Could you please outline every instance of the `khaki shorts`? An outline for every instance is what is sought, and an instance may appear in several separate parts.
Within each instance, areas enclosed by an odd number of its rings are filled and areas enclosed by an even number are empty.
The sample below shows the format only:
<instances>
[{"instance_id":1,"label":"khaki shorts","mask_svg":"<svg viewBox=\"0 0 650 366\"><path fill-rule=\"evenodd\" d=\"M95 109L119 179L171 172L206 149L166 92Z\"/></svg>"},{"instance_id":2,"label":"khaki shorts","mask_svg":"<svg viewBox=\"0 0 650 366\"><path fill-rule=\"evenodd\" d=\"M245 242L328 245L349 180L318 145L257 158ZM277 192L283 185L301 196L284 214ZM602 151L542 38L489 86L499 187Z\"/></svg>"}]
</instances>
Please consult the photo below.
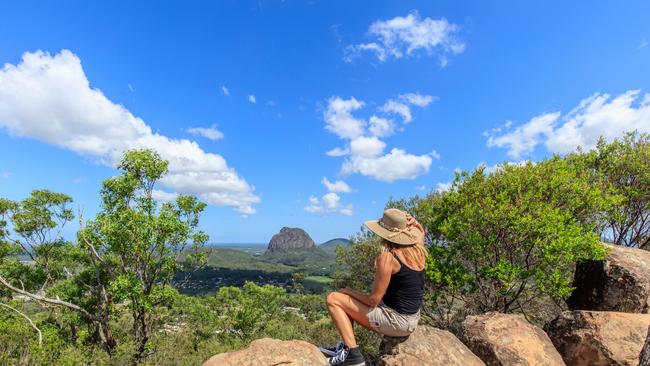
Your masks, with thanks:
<instances>
[{"instance_id":1,"label":"khaki shorts","mask_svg":"<svg viewBox=\"0 0 650 366\"><path fill-rule=\"evenodd\" d=\"M396 337L409 336L416 328L420 318L420 313L409 315L402 314L387 306L382 302L377 307L371 308L367 314L371 326L376 332L389 336Z\"/></svg>"}]
</instances>

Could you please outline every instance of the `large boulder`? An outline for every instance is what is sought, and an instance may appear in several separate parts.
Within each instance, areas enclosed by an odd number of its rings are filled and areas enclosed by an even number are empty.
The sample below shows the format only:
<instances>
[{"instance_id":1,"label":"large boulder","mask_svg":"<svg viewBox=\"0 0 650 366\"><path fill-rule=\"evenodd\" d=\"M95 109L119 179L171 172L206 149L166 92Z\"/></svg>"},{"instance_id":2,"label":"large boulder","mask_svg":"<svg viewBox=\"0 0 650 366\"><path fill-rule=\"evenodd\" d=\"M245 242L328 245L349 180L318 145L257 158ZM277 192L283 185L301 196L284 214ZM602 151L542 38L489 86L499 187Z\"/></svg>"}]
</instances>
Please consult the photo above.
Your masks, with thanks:
<instances>
[{"instance_id":1,"label":"large boulder","mask_svg":"<svg viewBox=\"0 0 650 366\"><path fill-rule=\"evenodd\" d=\"M646 340L641 353L639 357L639 366L650 366L650 328L649 326L647 337L646 335Z\"/></svg>"},{"instance_id":2,"label":"large boulder","mask_svg":"<svg viewBox=\"0 0 650 366\"><path fill-rule=\"evenodd\" d=\"M380 366L484 366L485 364L477 357L462 343L450 332L427 326L421 325L408 337L385 337L380 347Z\"/></svg>"},{"instance_id":3,"label":"large boulder","mask_svg":"<svg viewBox=\"0 0 650 366\"><path fill-rule=\"evenodd\" d=\"M306 342L297 340L283 341L267 338L254 340L247 348L242 350L219 354L211 358L202 365L205 366L263 366L280 365L303 366L310 366L327 365L326 359L316 346Z\"/></svg>"},{"instance_id":4,"label":"large boulder","mask_svg":"<svg viewBox=\"0 0 650 366\"><path fill-rule=\"evenodd\" d=\"M636 366L639 361L639 356L645 341L647 332L650 325L650 314L637 314L614 312L582 311L565 311L546 325L544 329L563 358L567 365L578 366Z\"/></svg>"},{"instance_id":5,"label":"large boulder","mask_svg":"<svg viewBox=\"0 0 650 366\"><path fill-rule=\"evenodd\" d=\"M584 261L577 263L573 286L576 287L571 296L567 301L570 310L588 310L615 311L633 313L648 313L650 309L650 251L606 244L602 244L611 252L604 261Z\"/></svg>"},{"instance_id":6,"label":"large boulder","mask_svg":"<svg viewBox=\"0 0 650 366\"><path fill-rule=\"evenodd\" d=\"M520 315L491 312L481 315L467 317L463 323L463 337L466 345L489 366L530 366L534 365L545 366L564 366L565 364L549 338L543 330L527 322L525 318Z\"/></svg>"},{"instance_id":7,"label":"large boulder","mask_svg":"<svg viewBox=\"0 0 650 366\"><path fill-rule=\"evenodd\" d=\"M267 252L273 253L274 252L281 252L299 249L312 249L316 247L314 242L310 236L302 229L298 228L293 228L283 227L280 231L272 237L267 248Z\"/></svg>"}]
</instances>

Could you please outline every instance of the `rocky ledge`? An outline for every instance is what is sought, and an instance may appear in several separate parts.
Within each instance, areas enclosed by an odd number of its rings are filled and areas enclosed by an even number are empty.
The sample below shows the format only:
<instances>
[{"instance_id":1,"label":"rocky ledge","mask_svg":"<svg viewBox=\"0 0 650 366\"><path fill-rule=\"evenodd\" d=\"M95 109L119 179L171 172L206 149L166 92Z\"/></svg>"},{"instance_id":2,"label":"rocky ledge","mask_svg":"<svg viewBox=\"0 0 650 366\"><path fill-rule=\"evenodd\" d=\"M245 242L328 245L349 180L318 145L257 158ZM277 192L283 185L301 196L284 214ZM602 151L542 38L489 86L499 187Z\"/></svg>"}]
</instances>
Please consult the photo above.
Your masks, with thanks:
<instances>
[{"instance_id":1,"label":"rocky ledge","mask_svg":"<svg viewBox=\"0 0 650 366\"><path fill-rule=\"evenodd\" d=\"M486 314L467 317L463 323L463 343L450 332L422 325L409 337L397 338L385 338L380 347L378 366L560 366L650 366L650 314L647 314L650 288L650 253L641 250L607 246L611 253L605 261L578 264L574 283L578 292L569 305L580 310L566 311L544 326L543 330L527 322L524 316L491 312ZM282 341L267 338L253 341L247 349L216 355L202 366L269 366L274 365L311 366L326 365L326 359L313 344L298 340ZM303 248L313 246L313 242L303 230L283 228L280 239L269 244L269 251L276 242L280 248ZM291 233L308 240L306 245L282 244L290 242Z\"/></svg>"}]
</instances>

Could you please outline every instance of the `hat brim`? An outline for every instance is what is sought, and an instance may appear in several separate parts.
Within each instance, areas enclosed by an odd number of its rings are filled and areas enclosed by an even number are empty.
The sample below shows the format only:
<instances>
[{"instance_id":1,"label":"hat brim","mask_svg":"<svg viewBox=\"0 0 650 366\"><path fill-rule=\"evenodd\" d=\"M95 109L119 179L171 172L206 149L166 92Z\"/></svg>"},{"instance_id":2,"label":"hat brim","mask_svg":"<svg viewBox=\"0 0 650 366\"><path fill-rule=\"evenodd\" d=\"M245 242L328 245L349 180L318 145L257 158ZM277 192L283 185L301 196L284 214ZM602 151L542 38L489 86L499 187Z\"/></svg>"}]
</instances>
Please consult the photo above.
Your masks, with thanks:
<instances>
[{"instance_id":1,"label":"hat brim","mask_svg":"<svg viewBox=\"0 0 650 366\"><path fill-rule=\"evenodd\" d=\"M412 245L417 244L421 234L417 228L411 227L406 230L412 235L412 237L404 233L396 233L388 230L383 227L379 224L378 220L367 220L364 224L369 230L386 240L398 245L408 246Z\"/></svg>"}]
</instances>

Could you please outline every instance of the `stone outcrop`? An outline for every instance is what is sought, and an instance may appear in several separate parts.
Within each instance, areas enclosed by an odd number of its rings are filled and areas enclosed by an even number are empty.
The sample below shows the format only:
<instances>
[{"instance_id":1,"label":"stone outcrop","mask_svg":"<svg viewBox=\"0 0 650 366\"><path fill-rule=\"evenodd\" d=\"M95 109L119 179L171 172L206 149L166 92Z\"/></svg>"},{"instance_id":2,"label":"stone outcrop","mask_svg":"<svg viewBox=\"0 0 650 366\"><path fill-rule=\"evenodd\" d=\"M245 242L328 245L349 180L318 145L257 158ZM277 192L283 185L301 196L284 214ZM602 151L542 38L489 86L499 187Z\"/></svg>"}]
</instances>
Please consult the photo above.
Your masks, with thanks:
<instances>
[{"instance_id":1,"label":"stone outcrop","mask_svg":"<svg viewBox=\"0 0 650 366\"><path fill-rule=\"evenodd\" d=\"M385 337L380 347L380 366L481 366L485 364L477 357L462 343L450 332L427 326L420 325L413 334L408 337Z\"/></svg>"},{"instance_id":2,"label":"stone outcrop","mask_svg":"<svg viewBox=\"0 0 650 366\"><path fill-rule=\"evenodd\" d=\"M547 324L544 329L568 366L634 366L638 364L640 353L644 344L650 323L650 314L635 314L615 312L581 311L565 311L555 319Z\"/></svg>"},{"instance_id":3,"label":"stone outcrop","mask_svg":"<svg viewBox=\"0 0 650 366\"><path fill-rule=\"evenodd\" d=\"M643 250L612 245L603 244L610 252L605 261L585 261L577 263L573 286L576 288L567 302L568 307L573 310L589 310L612 311L635 313L648 313L650 309L650 252Z\"/></svg>"},{"instance_id":4,"label":"stone outcrop","mask_svg":"<svg viewBox=\"0 0 650 366\"><path fill-rule=\"evenodd\" d=\"M202 365L205 366L263 366L280 365L303 366L312 366L327 365L326 359L318 349L318 348L311 344L300 340L283 341L267 338L254 340L247 348L242 350L219 354L211 358Z\"/></svg>"},{"instance_id":5,"label":"stone outcrop","mask_svg":"<svg viewBox=\"0 0 650 366\"><path fill-rule=\"evenodd\" d=\"M527 322L523 316L519 315L491 312L478 316L468 316L463 323L464 334L463 338L468 348L489 366L530 366L534 365L545 366L565 366L563 359L554 347L552 342L543 330Z\"/></svg>"},{"instance_id":6,"label":"stone outcrop","mask_svg":"<svg viewBox=\"0 0 650 366\"><path fill-rule=\"evenodd\" d=\"M647 337L646 335L646 340L641 353L639 357L639 366L650 366L650 328L649 326Z\"/></svg>"},{"instance_id":7,"label":"stone outcrop","mask_svg":"<svg viewBox=\"0 0 650 366\"><path fill-rule=\"evenodd\" d=\"M316 247L314 242L310 236L302 229L298 228L293 228L283 227L280 231L272 237L267 248L267 252L279 252L300 249L312 249Z\"/></svg>"}]
</instances>

